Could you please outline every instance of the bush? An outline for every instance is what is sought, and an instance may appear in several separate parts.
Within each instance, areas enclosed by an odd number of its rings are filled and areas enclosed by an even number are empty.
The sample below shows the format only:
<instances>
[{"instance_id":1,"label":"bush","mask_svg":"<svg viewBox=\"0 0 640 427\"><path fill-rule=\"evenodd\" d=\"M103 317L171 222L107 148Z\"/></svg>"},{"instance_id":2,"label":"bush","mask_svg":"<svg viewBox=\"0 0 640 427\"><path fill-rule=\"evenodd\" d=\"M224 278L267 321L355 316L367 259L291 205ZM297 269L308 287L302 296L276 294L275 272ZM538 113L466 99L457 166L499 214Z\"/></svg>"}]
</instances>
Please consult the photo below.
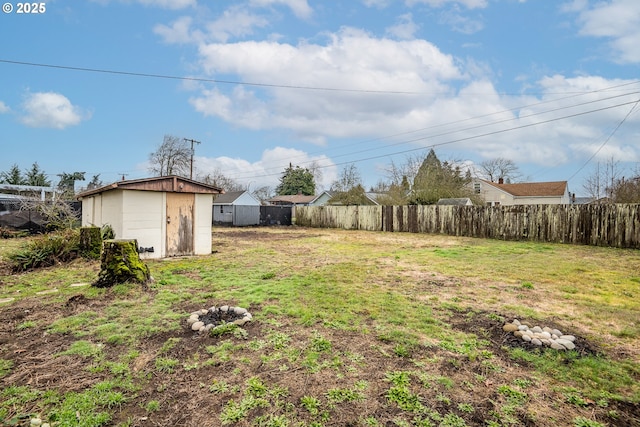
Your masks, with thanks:
<instances>
[{"instance_id":1,"label":"bush","mask_svg":"<svg viewBox=\"0 0 640 427\"><path fill-rule=\"evenodd\" d=\"M11 269L16 272L25 271L43 267L51 266L61 263L68 262L78 257L79 235L79 230L66 229L62 231L39 236L30 241L21 248L7 255Z\"/></svg>"}]
</instances>

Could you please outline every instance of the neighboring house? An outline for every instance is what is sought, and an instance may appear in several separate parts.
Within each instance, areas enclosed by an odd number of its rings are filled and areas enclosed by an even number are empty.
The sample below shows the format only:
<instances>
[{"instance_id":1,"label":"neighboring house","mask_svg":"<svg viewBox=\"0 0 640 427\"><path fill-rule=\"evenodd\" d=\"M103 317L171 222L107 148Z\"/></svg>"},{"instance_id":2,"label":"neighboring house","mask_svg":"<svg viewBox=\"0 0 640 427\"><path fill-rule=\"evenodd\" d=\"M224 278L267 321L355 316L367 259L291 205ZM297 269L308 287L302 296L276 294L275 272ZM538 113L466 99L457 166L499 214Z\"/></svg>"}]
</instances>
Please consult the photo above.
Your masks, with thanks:
<instances>
[{"instance_id":1,"label":"neighboring house","mask_svg":"<svg viewBox=\"0 0 640 427\"><path fill-rule=\"evenodd\" d=\"M213 225L219 225L247 226L260 224L260 201L247 190L239 191L229 192L215 196L213 202Z\"/></svg>"},{"instance_id":2,"label":"neighboring house","mask_svg":"<svg viewBox=\"0 0 640 427\"><path fill-rule=\"evenodd\" d=\"M82 226L101 226L108 224L114 229L116 239L136 239L143 258L163 258L173 256L205 254L211 254L212 237L211 232L213 195L222 193L221 189L210 185L175 176L166 176L144 179L121 181L105 186L80 193L77 198L82 202Z\"/></svg>"},{"instance_id":3,"label":"neighboring house","mask_svg":"<svg viewBox=\"0 0 640 427\"><path fill-rule=\"evenodd\" d=\"M497 183L480 179L475 179L472 183L474 192L482 197L486 204L490 206L507 205L553 204L570 204L572 200L568 188L567 181L541 182L506 184L501 180Z\"/></svg>"},{"instance_id":4,"label":"neighboring house","mask_svg":"<svg viewBox=\"0 0 640 427\"><path fill-rule=\"evenodd\" d=\"M470 198L440 198L436 204L437 205L441 205L462 206L472 206L473 204Z\"/></svg>"},{"instance_id":5,"label":"neighboring house","mask_svg":"<svg viewBox=\"0 0 640 427\"><path fill-rule=\"evenodd\" d=\"M320 195L316 196L313 200L308 203L309 206L323 206L328 204L328 201L336 194L333 192L328 190L324 190Z\"/></svg>"}]
</instances>

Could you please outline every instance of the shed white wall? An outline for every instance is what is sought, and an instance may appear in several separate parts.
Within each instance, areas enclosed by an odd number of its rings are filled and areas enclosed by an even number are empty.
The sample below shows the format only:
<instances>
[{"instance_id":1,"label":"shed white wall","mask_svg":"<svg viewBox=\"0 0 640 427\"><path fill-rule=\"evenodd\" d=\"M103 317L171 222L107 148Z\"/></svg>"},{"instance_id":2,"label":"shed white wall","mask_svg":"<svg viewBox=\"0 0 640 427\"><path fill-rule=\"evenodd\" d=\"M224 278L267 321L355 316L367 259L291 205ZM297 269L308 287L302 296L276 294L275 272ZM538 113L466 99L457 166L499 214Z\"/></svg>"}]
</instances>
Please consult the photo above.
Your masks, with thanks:
<instances>
[{"instance_id":1,"label":"shed white wall","mask_svg":"<svg viewBox=\"0 0 640 427\"><path fill-rule=\"evenodd\" d=\"M195 194L194 211L194 253L197 255L211 254L212 248L212 213L213 195L209 194Z\"/></svg>"},{"instance_id":2,"label":"shed white wall","mask_svg":"<svg viewBox=\"0 0 640 427\"><path fill-rule=\"evenodd\" d=\"M102 226L102 198L100 193L96 195L88 198L84 198L82 201L82 214L81 223L83 227L98 226Z\"/></svg>"},{"instance_id":3,"label":"shed white wall","mask_svg":"<svg viewBox=\"0 0 640 427\"><path fill-rule=\"evenodd\" d=\"M122 191L116 190L103 193L101 198L100 221L95 223L96 226L101 226L105 224L110 224L117 238L123 238L122 204L123 196Z\"/></svg>"},{"instance_id":4,"label":"shed white wall","mask_svg":"<svg viewBox=\"0 0 640 427\"><path fill-rule=\"evenodd\" d=\"M123 190L122 207L122 220L123 226L122 233L116 238L131 239L136 239L139 247L147 248L153 247L155 252L144 252L139 255L144 259L153 258L163 258L166 254L166 193L162 192L145 191Z\"/></svg>"}]
</instances>

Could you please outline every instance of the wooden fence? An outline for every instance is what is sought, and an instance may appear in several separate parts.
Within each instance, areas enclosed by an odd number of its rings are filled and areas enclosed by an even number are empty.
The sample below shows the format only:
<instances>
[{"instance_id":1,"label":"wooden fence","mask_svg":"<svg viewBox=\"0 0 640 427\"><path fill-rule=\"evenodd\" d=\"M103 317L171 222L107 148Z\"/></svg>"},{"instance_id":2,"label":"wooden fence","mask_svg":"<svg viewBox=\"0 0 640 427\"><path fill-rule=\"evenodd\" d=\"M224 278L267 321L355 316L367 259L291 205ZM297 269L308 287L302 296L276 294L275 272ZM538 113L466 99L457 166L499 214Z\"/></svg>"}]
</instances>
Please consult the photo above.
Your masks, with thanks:
<instances>
[{"instance_id":1,"label":"wooden fence","mask_svg":"<svg viewBox=\"0 0 640 427\"><path fill-rule=\"evenodd\" d=\"M432 233L471 237L565 243L640 249L640 204L596 204L590 205L524 205L489 207L479 206L319 206L296 207L295 224L303 226L397 232Z\"/></svg>"}]
</instances>

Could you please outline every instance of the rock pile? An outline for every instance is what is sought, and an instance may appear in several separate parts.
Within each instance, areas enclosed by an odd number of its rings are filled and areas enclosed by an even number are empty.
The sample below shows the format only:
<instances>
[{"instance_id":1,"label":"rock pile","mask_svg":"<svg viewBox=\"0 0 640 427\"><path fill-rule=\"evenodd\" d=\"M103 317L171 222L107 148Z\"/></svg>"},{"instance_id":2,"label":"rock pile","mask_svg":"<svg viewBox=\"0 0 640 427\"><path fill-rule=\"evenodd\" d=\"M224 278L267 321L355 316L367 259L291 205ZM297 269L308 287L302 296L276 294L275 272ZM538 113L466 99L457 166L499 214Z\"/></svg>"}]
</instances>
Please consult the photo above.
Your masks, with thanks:
<instances>
[{"instance_id":1,"label":"rock pile","mask_svg":"<svg viewBox=\"0 0 640 427\"><path fill-rule=\"evenodd\" d=\"M252 320L252 316L246 309L239 307L232 307L224 305L225 306L217 307L214 306L208 309L202 309L191 313L187 321L188 324L193 331L206 332L217 326L228 323L232 323L241 326Z\"/></svg>"},{"instance_id":2,"label":"rock pile","mask_svg":"<svg viewBox=\"0 0 640 427\"><path fill-rule=\"evenodd\" d=\"M546 327L535 326L530 329L528 325L522 324L516 318L512 322L504 325L503 330L510 333L526 342L530 343L537 346L547 346L556 350L571 350L575 349L575 336L571 335L566 335L557 329Z\"/></svg>"}]
</instances>

